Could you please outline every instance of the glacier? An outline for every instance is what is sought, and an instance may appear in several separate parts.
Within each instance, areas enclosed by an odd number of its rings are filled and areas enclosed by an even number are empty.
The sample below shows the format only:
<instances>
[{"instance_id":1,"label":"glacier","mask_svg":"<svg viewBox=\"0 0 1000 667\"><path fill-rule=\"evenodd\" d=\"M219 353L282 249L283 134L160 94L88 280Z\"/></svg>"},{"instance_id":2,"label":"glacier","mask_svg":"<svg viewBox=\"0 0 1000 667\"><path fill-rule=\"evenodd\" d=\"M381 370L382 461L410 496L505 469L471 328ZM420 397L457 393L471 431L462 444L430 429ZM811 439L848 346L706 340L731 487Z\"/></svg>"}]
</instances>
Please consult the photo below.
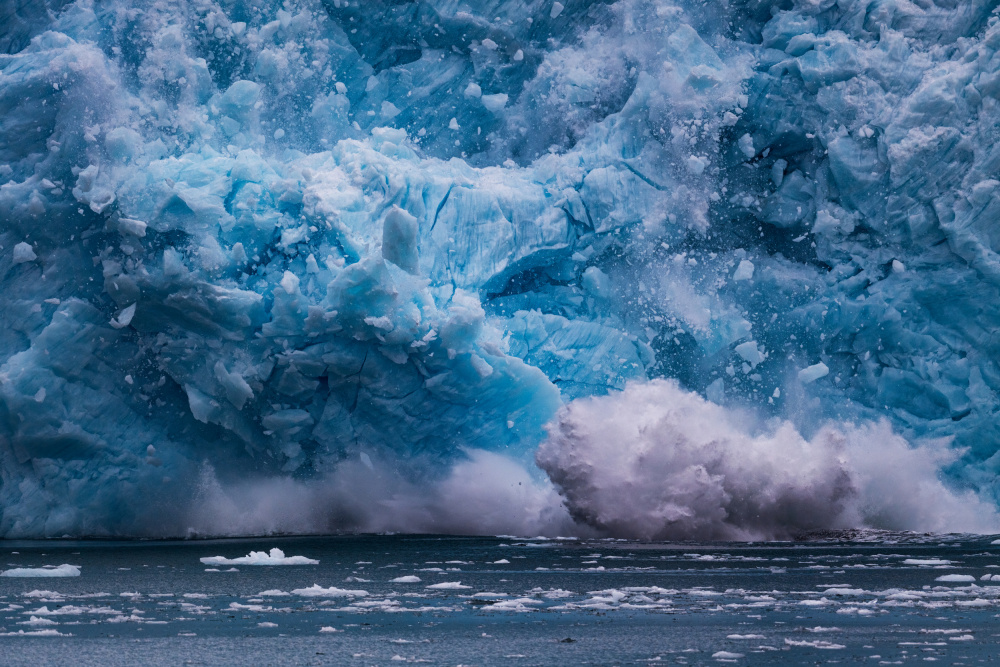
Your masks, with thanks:
<instances>
[{"instance_id":1,"label":"glacier","mask_svg":"<svg viewBox=\"0 0 1000 667\"><path fill-rule=\"evenodd\" d=\"M1000 13L986 0L564 0L371 0L154 0L8 0L0 9L0 537L166 536L359 529L746 538L837 527L987 530L1000 497L1000 337ZM788 508L805 498L824 499L835 508L790 520ZM883 488L871 480L886 466L898 468ZM714 453L703 435L722 428ZM782 465L766 463L768 452L788 454ZM772 493L790 475L800 487ZM898 507L911 488L917 509ZM772 518L748 522L750 507Z\"/></svg>"}]
</instances>

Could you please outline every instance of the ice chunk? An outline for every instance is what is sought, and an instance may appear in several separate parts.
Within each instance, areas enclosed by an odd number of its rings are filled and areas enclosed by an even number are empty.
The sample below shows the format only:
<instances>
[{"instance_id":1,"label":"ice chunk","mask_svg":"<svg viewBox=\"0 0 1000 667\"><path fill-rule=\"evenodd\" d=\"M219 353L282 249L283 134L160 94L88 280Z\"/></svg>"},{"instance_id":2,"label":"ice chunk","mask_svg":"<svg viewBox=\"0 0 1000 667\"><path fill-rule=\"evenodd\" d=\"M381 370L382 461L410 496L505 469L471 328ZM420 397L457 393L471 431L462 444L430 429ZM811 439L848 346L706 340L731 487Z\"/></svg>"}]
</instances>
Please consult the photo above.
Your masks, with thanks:
<instances>
[{"instance_id":1,"label":"ice chunk","mask_svg":"<svg viewBox=\"0 0 1000 667\"><path fill-rule=\"evenodd\" d=\"M740 357L754 367L766 359L765 354L759 349L756 341L748 341L738 345L734 349Z\"/></svg>"},{"instance_id":2,"label":"ice chunk","mask_svg":"<svg viewBox=\"0 0 1000 667\"><path fill-rule=\"evenodd\" d=\"M77 577L81 575L81 567L68 564L63 564L58 566L46 566L38 568L13 568L0 572L0 577L32 578L43 577Z\"/></svg>"},{"instance_id":3,"label":"ice chunk","mask_svg":"<svg viewBox=\"0 0 1000 667\"><path fill-rule=\"evenodd\" d=\"M135 314L137 304L133 303L120 311L117 317L110 321L110 325L116 329L121 329L129 326Z\"/></svg>"},{"instance_id":4,"label":"ice chunk","mask_svg":"<svg viewBox=\"0 0 1000 667\"><path fill-rule=\"evenodd\" d=\"M470 589L471 587L463 584L459 581L455 581L451 582L443 582L426 586L425 588L433 590L461 590Z\"/></svg>"},{"instance_id":5,"label":"ice chunk","mask_svg":"<svg viewBox=\"0 0 1000 667\"><path fill-rule=\"evenodd\" d=\"M222 556L206 557L199 558L202 563L212 565L308 565L319 564L318 560L302 556L286 556L280 548L273 548L268 552L258 552L252 551L246 556L234 558L227 558Z\"/></svg>"},{"instance_id":6,"label":"ice chunk","mask_svg":"<svg viewBox=\"0 0 1000 667\"><path fill-rule=\"evenodd\" d=\"M19 242L14 246L13 253L13 263L18 264L34 261L37 257L31 245L25 242Z\"/></svg>"},{"instance_id":7,"label":"ice chunk","mask_svg":"<svg viewBox=\"0 0 1000 667\"><path fill-rule=\"evenodd\" d=\"M412 575L406 575L408 576L403 576L392 579L390 583L419 583L422 581L419 577Z\"/></svg>"},{"instance_id":8,"label":"ice chunk","mask_svg":"<svg viewBox=\"0 0 1000 667\"><path fill-rule=\"evenodd\" d=\"M409 273L414 274L418 272L418 246L419 224L417 219L401 208L393 206L387 214L383 223L382 244L382 255L388 261L392 262Z\"/></svg>"},{"instance_id":9,"label":"ice chunk","mask_svg":"<svg viewBox=\"0 0 1000 667\"><path fill-rule=\"evenodd\" d=\"M811 383L829 374L829 368L822 362L818 362L818 363L805 368L798 372L798 377L799 381L805 384Z\"/></svg>"},{"instance_id":10,"label":"ice chunk","mask_svg":"<svg viewBox=\"0 0 1000 667\"><path fill-rule=\"evenodd\" d=\"M367 591L359 590L342 589L335 587L324 588L315 583L313 586L301 589L292 589L291 594L306 597L328 597L332 598L345 597L365 597L369 595Z\"/></svg>"},{"instance_id":11,"label":"ice chunk","mask_svg":"<svg viewBox=\"0 0 1000 667\"><path fill-rule=\"evenodd\" d=\"M738 281L749 280L753 277L755 266L750 260L741 260L737 268L733 274L733 280Z\"/></svg>"},{"instance_id":12,"label":"ice chunk","mask_svg":"<svg viewBox=\"0 0 1000 667\"><path fill-rule=\"evenodd\" d=\"M908 558L903 560L903 564L909 565L930 566L943 566L952 564L954 561L943 559L918 559Z\"/></svg>"},{"instance_id":13,"label":"ice chunk","mask_svg":"<svg viewBox=\"0 0 1000 667\"><path fill-rule=\"evenodd\" d=\"M500 113L508 103L509 97L506 93L496 93L494 94L485 94L480 97L481 102L486 109L494 113Z\"/></svg>"}]
</instances>

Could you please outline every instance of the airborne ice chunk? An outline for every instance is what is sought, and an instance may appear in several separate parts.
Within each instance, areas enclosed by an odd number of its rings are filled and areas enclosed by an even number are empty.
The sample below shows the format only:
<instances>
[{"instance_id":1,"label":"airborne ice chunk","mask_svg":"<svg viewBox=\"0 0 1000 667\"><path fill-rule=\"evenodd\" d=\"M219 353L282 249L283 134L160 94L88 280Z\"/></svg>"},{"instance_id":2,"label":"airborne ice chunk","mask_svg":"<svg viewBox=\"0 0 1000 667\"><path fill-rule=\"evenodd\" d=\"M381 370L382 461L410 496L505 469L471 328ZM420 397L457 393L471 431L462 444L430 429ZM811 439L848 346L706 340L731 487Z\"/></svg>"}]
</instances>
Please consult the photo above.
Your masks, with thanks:
<instances>
[{"instance_id":1,"label":"airborne ice chunk","mask_svg":"<svg viewBox=\"0 0 1000 667\"><path fill-rule=\"evenodd\" d=\"M250 565L293 565L318 564L320 561L301 556L294 556L286 557L283 551L278 548L272 548L269 553L251 551L247 556L230 559L222 556L206 557L200 558L201 563L212 565L235 565L239 564Z\"/></svg>"},{"instance_id":2,"label":"airborne ice chunk","mask_svg":"<svg viewBox=\"0 0 1000 667\"><path fill-rule=\"evenodd\" d=\"M63 564L59 566L46 566L39 568L14 568L0 572L0 577L16 577L20 578L49 577L76 577L81 575L81 567L68 564Z\"/></svg>"},{"instance_id":3,"label":"airborne ice chunk","mask_svg":"<svg viewBox=\"0 0 1000 667\"><path fill-rule=\"evenodd\" d=\"M733 275L733 280L738 281L749 280L753 277L755 266L750 260L741 260L736 270Z\"/></svg>"},{"instance_id":4,"label":"airborne ice chunk","mask_svg":"<svg viewBox=\"0 0 1000 667\"><path fill-rule=\"evenodd\" d=\"M136 303L134 303L121 310L117 317L110 322L111 326L116 329L120 329L129 326L134 316L136 309Z\"/></svg>"},{"instance_id":5,"label":"airborne ice chunk","mask_svg":"<svg viewBox=\"0 0 1000 667\"><path fill-rule=\"evenodd\" d=\"M488 110L495 113L502 111L507 104L509 98L506 93L498 93L494 94L482 95L480 99L484 107Z\"/></svg>"},{"instance_id":6,"label":"airborne ice chunk","mask_svg":"<svg viewBox=\"0 0 1000 667\"><path fill-rule=\"evenodd\" d=\"M808 384L829 374L829 368L822 362L810 366L799 371L798 376L799 381L804 384Z\"/></svg>"},{"instance_id":7,"label":"airborne ice chunk","mask_svg":"<svg viewBox=\"0 0 1000 667\"><path fill-rule=\"evenodd\" d=\"M765 354L759 349L756 341L748 341L738 345L734 348L738 355L754 367L766 359Z\"/></svg>"},{"instance_id":8,"label":"airborne ice chunk","mask_svg":"<svg viewBox=\"0 0 1000 667\"><path fill-rule=\"evenodd\" d=\"M13 251L13 260L14 264L19 264L34 261L37 257L31 246L25 242L20 242L15 245Z\"/></svg>"},{"instance_id":9,"label":"airborne ice chunk","mask_svg":"<svg viewBox=\"0 0 1000 667\"><path fill-rule=\"evenodd\" d=\"M686 159L686 166L689 172L695 175L699 175L703 174L709 163L708 159L703 156L691 155Z\"/></svg>"}]
</instances>

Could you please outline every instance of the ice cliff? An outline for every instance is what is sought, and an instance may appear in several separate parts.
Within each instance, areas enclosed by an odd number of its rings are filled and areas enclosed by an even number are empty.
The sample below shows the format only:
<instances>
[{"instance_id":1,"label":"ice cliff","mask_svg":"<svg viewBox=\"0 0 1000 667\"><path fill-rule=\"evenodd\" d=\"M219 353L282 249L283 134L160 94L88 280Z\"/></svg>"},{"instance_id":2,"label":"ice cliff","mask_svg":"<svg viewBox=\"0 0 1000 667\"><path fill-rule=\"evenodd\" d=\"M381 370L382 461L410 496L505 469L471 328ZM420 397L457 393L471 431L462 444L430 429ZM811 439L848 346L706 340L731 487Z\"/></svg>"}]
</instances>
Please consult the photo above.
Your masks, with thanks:
<instances>
[{"instance_id":1,"label":"ice cliff","mask_svg":"<svg viewBox=\"0 0 1000 667\"><path fill-rule=\"evenodd\" d=\"M787 530L866 525L894 528L964 529L972 525L923 511L883 510L912 484L935 489L913 500L945 506L968 493L1000 499L1000 254L1000 18L986 0L622 0L602 2L535 0L290 0L268 4L236 0L10 0L0 7L0 536L127 535L364 529L501 530L504 518L484 518L499 498L527 516L524 530L585 530L641 537L778 535ZM789 523L783 518L801 498L827 499L832 508ZM609 491L631 486L649 491L647 513ZM871 491L874 469L898 466L891 491ZM800 485L781 497L762 497L791 474ZM753 509L777 517L760 525L740 519ZM709 426L727 429L706 459ZM255 488L282 507L268 515ZM788 453L783 465L768 463L766 452Z\"/></svg>"}]
</instances>

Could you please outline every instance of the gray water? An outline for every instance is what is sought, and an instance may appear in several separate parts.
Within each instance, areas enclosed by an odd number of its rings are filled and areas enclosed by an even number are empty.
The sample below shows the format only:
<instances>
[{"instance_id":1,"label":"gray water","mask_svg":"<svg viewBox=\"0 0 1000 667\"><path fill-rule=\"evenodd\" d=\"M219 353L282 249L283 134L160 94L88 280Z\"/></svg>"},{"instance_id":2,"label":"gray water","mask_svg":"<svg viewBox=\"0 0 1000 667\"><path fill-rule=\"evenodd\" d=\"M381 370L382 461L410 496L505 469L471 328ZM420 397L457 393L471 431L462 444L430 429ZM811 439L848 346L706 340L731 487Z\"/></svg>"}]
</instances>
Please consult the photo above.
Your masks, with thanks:
<instances>
[{"instance_id":1,"label":"gray water","mask_svg":"<svg viewBox=\"0 0 1000 667\"><path fill-rule=\"evenodd\" d=\"M987 537L853 534L789 543L649 544L631 542L417 536L358 536L171 542L0 542L0 569L67 564L80 566L81 576L61 578L0 578L0 662L4 665L69 664L118 665L314 664L391 665L416 662L441 665L668 664L800 665L805 664L997 664L1000 633L1000 547ZM275 547L320 561L314 565L207 565L198 559L211 556L238 557ZM392 578L418 576L419 582L393 583ZM322 596L307 595L315 584L324 589ZM455 588L427 588L449 582ZM938 581L950 575L965 581Z\"/></svg>"}]
</instances>

